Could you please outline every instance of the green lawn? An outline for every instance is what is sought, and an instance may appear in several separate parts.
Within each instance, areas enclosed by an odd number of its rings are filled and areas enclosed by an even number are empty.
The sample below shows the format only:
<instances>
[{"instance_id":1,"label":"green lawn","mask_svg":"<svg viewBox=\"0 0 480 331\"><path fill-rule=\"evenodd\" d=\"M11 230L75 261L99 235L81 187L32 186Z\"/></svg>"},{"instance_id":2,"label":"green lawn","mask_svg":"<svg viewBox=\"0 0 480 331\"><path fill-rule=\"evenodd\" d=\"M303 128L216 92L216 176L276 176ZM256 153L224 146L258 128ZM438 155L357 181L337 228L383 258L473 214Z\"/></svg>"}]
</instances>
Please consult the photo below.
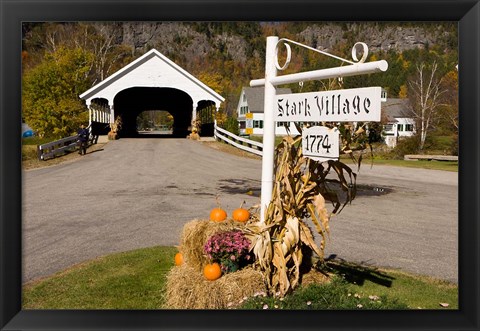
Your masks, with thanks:
<instances>
[{"instance_id":1,"label":"green lawn","mask_svg":"<svg viewBox=\"0 0 480 331\"><path fill-rule=\"evenodd\" d=\"M176 247L152 247L103 257L73 267L54 276L25 285L23 291L23 309L159 309L163 308L166 275L173 265ZM422 308L435 309L458 309L458 289L456 285L420 276L416 276L394 271L379 270L352 265L338 265L332 264L330 268L338 274L330 284L322 285L312 285L294 292L281 301L273 298L251 298L240 308L253 309L263 309L264 304L270 304L270 308L299 309L414 309ZM448 303L449 307L441 307L440 303Z\"/></svg>"},{"instance_id":2,"label":"green lawn","mask_svg":"<svg viewBox=\"0 0 480 331\"><path fill-rule=\"evenodd\" d=\"M372 163L371 158L365 157L362 161L362 166L381 165L395 166L404 167L417 168L448 171L458 172L458 161L437 161L415 160L411 161L403 160L383 159L375 158ZM351 162L349 158L343 156L341 160L347 163Z\"/></svg>"},{"instance_id":3,"label":"green lawn","mask_svg":"<svg viewBox=\"0 0 480 331\"><path fill-rule=\"evenodd\" d=\"M28 309L157 309L161 307L164 301L163 295L166 275L173 265L173 259L177 250L173 247L153 247L107 256L82 264L43 280L25 285L23 293L23 308Z\"/></svg>"}]
</instances>

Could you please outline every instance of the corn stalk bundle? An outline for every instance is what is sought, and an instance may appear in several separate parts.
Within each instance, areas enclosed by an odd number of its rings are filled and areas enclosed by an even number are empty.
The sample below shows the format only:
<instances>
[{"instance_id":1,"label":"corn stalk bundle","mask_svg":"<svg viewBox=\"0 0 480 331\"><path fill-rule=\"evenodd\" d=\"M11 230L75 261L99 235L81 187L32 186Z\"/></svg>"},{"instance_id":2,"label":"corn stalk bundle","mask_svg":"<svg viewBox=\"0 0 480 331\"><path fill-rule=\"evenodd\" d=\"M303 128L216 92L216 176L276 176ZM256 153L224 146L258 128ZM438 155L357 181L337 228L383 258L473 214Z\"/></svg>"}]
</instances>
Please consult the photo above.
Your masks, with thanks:
<instances>
[{"instance_id":1,"label":"corn stalk bundle","mask_svg":"<svg viewBox=\"0 0 480 331\"><path fill-rule=\"evenodd\" d=\"M110 127L112 132L116 132L115 133L120 131L122 127L122 120L121 116L117 116L117 117L113 123L110 123Z\"/></svg>"},{"instance_id":2,"label":"corn stalk bundle","mask_svg":"<svg viewBox=\"0 0 480 331\"><path fill-rule=\"evenodd\" d=\"M251 249L256 258L256 267L263 272L269 292L284 295L299 285L301 278L301 267L306 250L312 250L323 262L325 244L329 234L329 222L332 215L341 211L345 205L355 198L356 188L355 184L356 175L347 165L338 161L318 162L302 156L301 136L296 137L286 136L276 149L275 160L275 180L271 201L265 212L265 223L249 222L245 231L252 243ZM316 244L309 222L313 224L316 231L320 236L320 245ZM333 208L332 213L327 212L326 201L332 202ZM328 176L333 172L337 177Z\"/></svg>"}]
</instances>

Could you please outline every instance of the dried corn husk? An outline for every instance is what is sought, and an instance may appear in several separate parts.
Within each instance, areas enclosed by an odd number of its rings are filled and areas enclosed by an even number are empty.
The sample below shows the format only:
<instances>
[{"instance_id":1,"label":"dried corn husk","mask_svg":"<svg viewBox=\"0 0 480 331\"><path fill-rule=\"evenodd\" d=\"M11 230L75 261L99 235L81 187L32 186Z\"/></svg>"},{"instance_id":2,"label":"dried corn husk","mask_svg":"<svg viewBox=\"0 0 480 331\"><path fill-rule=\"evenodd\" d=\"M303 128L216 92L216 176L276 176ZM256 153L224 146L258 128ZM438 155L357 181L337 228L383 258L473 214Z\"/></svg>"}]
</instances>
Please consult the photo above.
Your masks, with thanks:
<instances>
[{"instance_id":1,"label":"dried corn husk","mask_svg":"<svg viewBox=\"0 0 480 331\"><path fill-rule=\"evenodd\" d=\"M256 258L255 266L264 274L269 292L284 295L298 286L302 276L302 266L310 262L305 260L302 251L305 247L316 254L322 260L327 239L329 238L329 222L332 214L340 212L343 207L354 199L356 174L346 165L338 161L330 161L322 163L303 157L301 147L298 143L301 139L301 135L295 138L288 136L277 146L275 158L275 183L272 194L272 201L266 209L265 223L261 224L256 216L257 222L248 223L245 230L251 242L251 250ZM320 247L316 244L314 236L310 228L306 223L311 221L320 237ZM330 201L333 206L333 212L329 213L326 207L326 201ZM332 169L337 174L337 179L327 178ZM355 134L363 134L363 129L357 129Z\"/></svg>"}]
</instances>

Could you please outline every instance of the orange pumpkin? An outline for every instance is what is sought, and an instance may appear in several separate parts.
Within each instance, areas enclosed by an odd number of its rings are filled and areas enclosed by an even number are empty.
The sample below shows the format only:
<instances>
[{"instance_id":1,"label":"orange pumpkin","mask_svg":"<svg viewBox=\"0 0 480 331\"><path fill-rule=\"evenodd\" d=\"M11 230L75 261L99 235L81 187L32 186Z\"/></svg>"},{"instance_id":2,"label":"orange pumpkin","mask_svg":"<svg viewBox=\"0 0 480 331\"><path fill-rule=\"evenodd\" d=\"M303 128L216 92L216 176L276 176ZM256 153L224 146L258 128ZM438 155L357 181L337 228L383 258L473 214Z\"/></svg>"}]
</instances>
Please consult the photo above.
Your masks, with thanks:
<instances>
[{"instance_id":1,"label":"orange pumpkin","mask_svg":"<svg viewBox=\"0 0 480 331\"><path fill-rule=\"evenodd\" d=\"M241 222L246 222L249 220L250 216L250 215L249 211L243 208L237 208L239 209L235 209L232 214L232 218L236 221Z\"/></svg>"},{"instance_id":2,"label":"orange pumpkin","mask_svg":"<svg viewBox=\"0 0 480 331\"><path fill-rule=\"evenodd\" d=\"M175 259L175 265L179 266L183 264L184 260L183 258L183 254L179 252L175 255L174 261Z\"/></svg>"},{"instance_id":3,"label":"orange pumpkin","mask_svg":"<svg viewBox=\"0 0 480 331\"><path fill-rule=\"evenodd\" d=\"M218 207L213 209L212 209L210 213L210 220L213 221L220 222L224 221L227 217L227 213L222 209Z\"/></svg>"},{"instance_id":4,"label":"orange pumpkin","mask_svg":"<svg viewBox=\"0 0 480 331\"><path fill-rule=\"evenodd\" d=\"M219 264L217 263L211 263L213 264L209 264L205 265L203 272L206 279L212 281L217 279L221 277L221 268Z\"/></svg>"}]
</instances>

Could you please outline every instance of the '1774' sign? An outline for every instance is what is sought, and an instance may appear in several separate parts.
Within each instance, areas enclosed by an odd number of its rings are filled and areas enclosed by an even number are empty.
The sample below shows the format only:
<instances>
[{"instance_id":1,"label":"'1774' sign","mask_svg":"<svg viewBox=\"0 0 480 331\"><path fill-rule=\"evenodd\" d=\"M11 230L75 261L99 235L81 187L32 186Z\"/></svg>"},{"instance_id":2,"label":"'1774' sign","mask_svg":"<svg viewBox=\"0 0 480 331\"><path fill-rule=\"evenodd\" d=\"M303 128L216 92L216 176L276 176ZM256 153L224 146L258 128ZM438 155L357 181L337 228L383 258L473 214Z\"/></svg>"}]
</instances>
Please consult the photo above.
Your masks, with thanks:
<instances>
[{"instance_id":1,"label":"'1774' sign","mask_svg":"<svg viewBox=\"0 0 480 331\"><path fill-rule=\"evenodd\" d=\"M338 160L339 156L339 132L337 128L331 128L320 126L313 126L313 127L302 129L302 152L305 157L321 162L331 160Z\"/></svg>"},{"instance_id":2,"label":"'1774' sign","mask_svg":"<svg viewBox=\"0 0 480 331\"><path fill-rule=\"evenodd\" d=\"M291 121L314 122L359 122L380 121L381 111L381 87L369 87L363 88L317 92L276 95L276 108L274 112L274 120L284 122Z\"/></svg>"}]
</instances>

